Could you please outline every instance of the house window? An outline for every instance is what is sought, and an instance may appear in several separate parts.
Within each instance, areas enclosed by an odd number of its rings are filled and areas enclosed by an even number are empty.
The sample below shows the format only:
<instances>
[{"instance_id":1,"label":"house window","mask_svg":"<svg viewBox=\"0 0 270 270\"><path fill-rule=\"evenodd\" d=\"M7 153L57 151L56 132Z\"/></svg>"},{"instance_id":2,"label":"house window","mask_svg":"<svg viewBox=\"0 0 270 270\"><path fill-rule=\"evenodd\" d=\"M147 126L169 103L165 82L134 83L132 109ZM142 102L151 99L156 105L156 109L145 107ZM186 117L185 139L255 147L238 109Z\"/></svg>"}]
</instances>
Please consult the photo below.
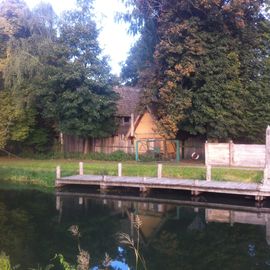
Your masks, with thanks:
<instances>
[{"instance_id":1,"label":"house window","mask_svg":"<svg viewBox=\"0 0 270 270\"><path fill-rule=\"evenodd\" d=\"M123 117L123 124L129 124L130 122L131 117L125 116L127 117Z\"/></svg>"}]
</instances>

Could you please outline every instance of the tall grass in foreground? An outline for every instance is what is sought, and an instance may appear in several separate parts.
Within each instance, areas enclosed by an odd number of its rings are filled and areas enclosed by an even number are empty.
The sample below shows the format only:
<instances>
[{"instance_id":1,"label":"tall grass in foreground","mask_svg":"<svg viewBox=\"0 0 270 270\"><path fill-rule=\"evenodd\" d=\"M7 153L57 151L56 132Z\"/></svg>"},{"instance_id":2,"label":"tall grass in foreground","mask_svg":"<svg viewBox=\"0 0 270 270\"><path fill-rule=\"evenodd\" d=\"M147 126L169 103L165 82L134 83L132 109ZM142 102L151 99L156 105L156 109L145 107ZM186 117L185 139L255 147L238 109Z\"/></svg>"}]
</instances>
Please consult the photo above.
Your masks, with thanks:
<instances>
[{"instance_id":1,"label":"tall grass in foreground","mask_svg":"<svg viewBox=\"0 0 270 270\"><path fill-rule=\"evenodd\" d=\"M10 270L12 269L10 263L9 257L7 256L6 255L4 252L1 252L0 255L0 269L3 270Z\"/></svg>"},{"instance_id":2,"label":"tall grass in foreground","mask_svg":"<svg viewBox=\"0 0 270 270\"><path fill-rule=\"evenodd\" d=\"M118 233L118 238L120 243L126 245L132 250L133 250L135 257L135 264L136 270L138 269L139 263L141 263L143 267L143 269L147 270L146 262L140 251L140 229L142 225L142 222L139 216L137 215L136 215L134 220L133 225L136 231L136 237L137 237L136 241L129 236L131 235L124 233Z\"/></svg>"},{"instance_id":3,"label":"tall grass in foreground","mask_svg":"<svg viewBox=\"0 0 270 270\"><path fill-rule=\"evenodd\" d=\"M119 266L113 266L113 261L107 253L106 253L101 265L90 268L90 256L89 252L82 249L80 242L81 235L79 229L77 225L72 225L69 229L77 244L78 250L77 261L76 265L72 265L66 261L62 254L56 254L54 258L52 259L52 263L48 264L45 268L40 267L36 268L32 268L31 270L48 270L57 269L60 267L64 270L86 270L90 269L103 270L116 269L114 270L127 269ZM138 270L138 267L141 265L144 270L148 270L147 269L146 263L141 253L140 248L140 229L142 225L142 221L140 219L138 215L136 215L134 220L133 225L136 231L136 240L132 239L130 235L125 233L117 233L119 243L125 245L131 249L134 253L135 259L135 269ZM11 270L11 268L4 268L0 270ZM127 267L129 265L125 264Z\"/></svg>"}]
</instances>

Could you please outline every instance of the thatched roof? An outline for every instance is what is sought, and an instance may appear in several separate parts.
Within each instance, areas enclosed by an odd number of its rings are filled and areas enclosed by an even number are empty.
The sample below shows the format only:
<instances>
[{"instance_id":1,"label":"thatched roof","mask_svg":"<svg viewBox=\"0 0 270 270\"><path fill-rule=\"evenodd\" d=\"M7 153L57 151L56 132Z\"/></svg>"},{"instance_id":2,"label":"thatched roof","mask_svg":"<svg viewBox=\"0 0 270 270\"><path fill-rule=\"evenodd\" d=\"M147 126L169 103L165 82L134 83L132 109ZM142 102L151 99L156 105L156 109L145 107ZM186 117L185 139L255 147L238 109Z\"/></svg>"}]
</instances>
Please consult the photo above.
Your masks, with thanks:
<instances>
[{"instance_id":1,"label":"thatched roof","mask_svg":"<svg viewBox=\"0 0 270 270\"><path fill-rule=\"evenodd\" d=\"M114 87L114 91L119 94L120 98L117 103L117 110L118 108L117 115L120 116L130 116L133 112L135 116L136 115L138 114L138 108L140 101L141 93L142 93L141 89L139 89L134 87L120 86L116 86L118 87Z\"/></svg>"}]
</instances>

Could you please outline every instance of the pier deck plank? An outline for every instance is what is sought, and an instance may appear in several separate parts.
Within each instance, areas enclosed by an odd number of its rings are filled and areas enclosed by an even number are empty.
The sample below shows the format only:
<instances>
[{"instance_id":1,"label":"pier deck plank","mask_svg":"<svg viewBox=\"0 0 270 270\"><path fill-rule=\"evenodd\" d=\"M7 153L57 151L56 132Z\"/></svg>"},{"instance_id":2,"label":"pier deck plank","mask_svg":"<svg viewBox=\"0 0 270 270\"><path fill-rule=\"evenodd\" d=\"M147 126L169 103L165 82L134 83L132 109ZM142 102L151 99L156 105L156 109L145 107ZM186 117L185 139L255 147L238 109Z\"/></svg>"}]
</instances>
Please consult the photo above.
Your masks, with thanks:
<instances>
[{"instance_id":1,"label":"pier deck plank","mask_svg":"<svg viewBox=\"0 0 270 270\"><path fill-rule=\"evenodd\" d=\"M121 177L117 176L88 175L75 175L73 176L63 177L56 180L56 186L71 185L93 185L111 187L129 187L150 189L153 188L167 189L182 190L188 190L192 192L207 192L229 194L247 195L263 197L270 197L270 187L265 186L260 183L249 183L221 181L192 180L188 179L163 178L147 177L135 177L125 176Z\"/></svg>"}]
</instances>

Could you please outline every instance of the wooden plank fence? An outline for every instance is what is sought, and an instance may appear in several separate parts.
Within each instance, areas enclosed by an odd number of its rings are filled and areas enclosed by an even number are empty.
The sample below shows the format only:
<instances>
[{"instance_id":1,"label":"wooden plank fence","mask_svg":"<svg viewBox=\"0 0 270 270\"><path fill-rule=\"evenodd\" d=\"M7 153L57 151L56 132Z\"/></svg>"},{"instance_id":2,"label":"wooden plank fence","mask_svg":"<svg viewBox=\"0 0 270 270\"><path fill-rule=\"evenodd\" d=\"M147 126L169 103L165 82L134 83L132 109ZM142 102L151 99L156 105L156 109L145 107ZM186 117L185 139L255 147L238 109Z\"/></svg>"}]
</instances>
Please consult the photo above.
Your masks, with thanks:
<instances>
[{"instance_id":1,"label":"wooden plank fence","mask_svg":"<svg viewBox=\"0 0 270 270\"><path fill-rule=\"evenodd\" d=\"M244 167L265 168L265 163L266 147L265 145L251 144L253 145L243 144L234 144L232 141L228 143L210 143L206 142L205 145L206 164L216 166L229 166Z\"/></svg>"},{"instance_id":2,"label":"wooden plank fence","mask_svg":"<svg viewBox=\"0 0 270 270\"><path fill-rule=\"evenodd\" d=\"M266 130L266 145L250 144L235 144L231 141L228 143L205 143L205 162L206 166L214 166L223 166L246 167L259 168L264 170L264 183L269 184L270 186L270 126L268 126Z\"/></svg>"},{"instance_id":3,"label":"wooden plank fence","mask_svg":"<svg viewBox=\"0 0 270 270\"><path fill-rule=\"evenodd\" d=\"M87 152L100 152L108 154L112 153L118 150L120 150L126 153L134 153L135 151L134 145L132 144L131 140L127 140L123 135L119 135L115 136L101 139L88 139L88 142L89 146L87 150ZM84 143L85 143L83 139L79 137L67 135L64 135L64 151L67 152L83 153L84 151Z\"/></svg>"}]
</instances>

